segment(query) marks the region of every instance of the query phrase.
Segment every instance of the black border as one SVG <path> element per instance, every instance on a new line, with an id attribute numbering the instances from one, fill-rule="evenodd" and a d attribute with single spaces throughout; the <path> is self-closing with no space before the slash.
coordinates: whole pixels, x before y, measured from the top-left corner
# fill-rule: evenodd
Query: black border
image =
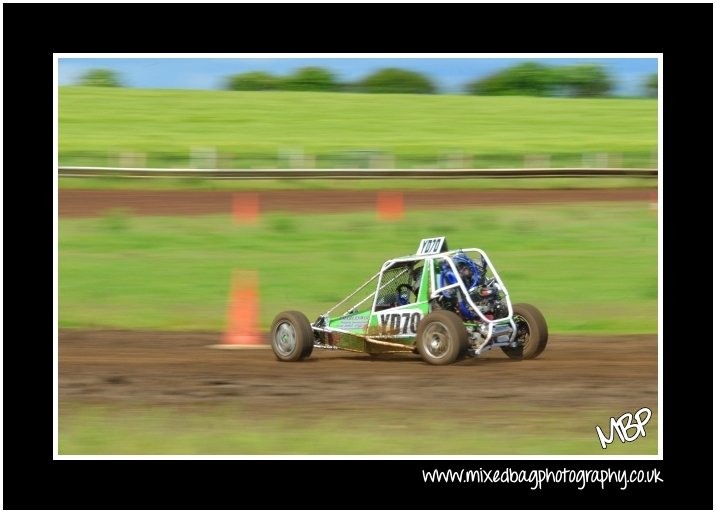
<path id="1" fill-rule="evenodd" d="M 4 227 L 12 238 L 5 246 L 5 269 L 18 278 L 5 297 L 4 378 L 4 507 L 10 509 L 511 509 L 712 509 L 712 464 L 699 468 L 714 451 L 705 440 L 712 431 L 712 416 L 702 412 L 712 405 L 712 344 L 698 333 L 701 324 L 683 330 L 674 318 L 696 313 L 701 303 L 687 290 L 694 287 L 681 273 L 698 276 L 700 260 L 711 253 L 700 242 L 709 238 L 699 211 L 707 196 L 706 177 L 712 168 L 712 127 L 700 121 L 712 112 L 712 6 L 706 4 L 228 4 L 4 4 L 4 12 L 5 214 Z M 664 228 L 664 461 L 352 461 L 52 461 L 52 332 L 51 300 L 52 180 L 52 52 L 286 52 L 463 52 L 664 53 Z M 492 468 L 580 468 L 661 469 L 663 484 L 631 486 L 626 490 L 554 486 L 535 492 L 521 485 L 481 487 L 452 484 L 423 484 L 420 469 L 458 467 Z M 265 484 L 273 493 L 259 490 Z"/>

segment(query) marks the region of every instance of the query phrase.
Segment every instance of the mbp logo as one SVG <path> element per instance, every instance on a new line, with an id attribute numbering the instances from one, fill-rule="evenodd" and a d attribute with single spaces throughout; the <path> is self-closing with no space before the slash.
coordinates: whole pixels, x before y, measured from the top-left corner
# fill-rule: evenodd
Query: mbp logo
<path id="1" fill-rule="evenodd" d="M 602 448 L 606 449 L 607 445 L 613 443 L 615 430 L 622 443 L 635 441 L 639 436 L 647 436 L 644 427 L 649 421 L 652 415 L 651 410 L 645 407 L 639 410 L 633 415 L 629 412 L 625 413 L 617 419 L 610 418 L 610 434 L 609 438 L 606 437 L 599 426 L 595 426 Z M 634 431 L 633 436 L 628 433 L 632 428 Z"/>

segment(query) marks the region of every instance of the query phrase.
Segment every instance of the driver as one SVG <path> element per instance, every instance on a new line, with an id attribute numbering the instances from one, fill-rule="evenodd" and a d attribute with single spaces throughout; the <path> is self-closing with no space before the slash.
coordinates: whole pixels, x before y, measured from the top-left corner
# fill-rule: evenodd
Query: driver
<path id="1" fill-rule="evenodd" d="M 458 272 L 473 300 L 480 300 L 488 298 L 495 295 L 497 291 L 485 278 L 484 272 L 485 264 L 483 259 L 483 266 L 478 266 L 474 261 L 463 255 L 457 255 L 454 259 Z"/>
<path id="2" fill-rule="evenodd" d="M 474 273 L 470 266 L 464 263 L 459 263 L 457 266 L 458 272 L 461 278 L 465 284 L 471 284 L 474 274 Z"/>
<path id="3" fill-rule="evenodd" d="M 459 254 L 453 257 L 453 262 L 454 262 L 459 275 L 468 291 L 477 286 L 480 280 L 480 270 L 475 262 L 465 255 L 463 254 Z"/>

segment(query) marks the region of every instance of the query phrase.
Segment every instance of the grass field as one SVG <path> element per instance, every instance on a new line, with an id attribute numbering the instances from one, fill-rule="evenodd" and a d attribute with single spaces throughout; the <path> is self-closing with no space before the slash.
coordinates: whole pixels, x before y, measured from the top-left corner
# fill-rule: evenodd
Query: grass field
<path id="1" fill-rule="evenodd" d="M 59 178 L 58 187 L 62 189 L 107 190 L 243 190 L 248 191 L 281 190 L 430 190 L 437 188 L 450 190 L 475 189 L 575 189 L 610 188 L 638 188 L 649 187 L 657 189 L 657 178 L 609 177 L 587 178 L 564 178 L 486 179 L 447 179 L 438 181 L 427 179 L 368 179 L 364 180 L 356 179 L 347 180 L 333 179 L 316 180 L 312 179 L 225 180 L 127 178 L 112 177 L 108 178 Z"/>
<path id="2" fill-rule="evenodd" d="M 330 93 L 157 90 L 72 87 L 59 88 L 59 163 L 66 165 L 109 165 L 113 155 L 123 152 L 150 152 L 149 165 L 188 165 L 188 158 L 193 148 L 215 148 L 222 156 L 245 156 L 244 165 L 264 165 L 259 157 L 263 155 L 273 159 L 281 152 L 298 150 L 319 157 L 346 151 L 379 150 L 395 154 L 398 166 L 433 165 L 445 154 L 463 153 L 474 157 L 469 163 L 479 167 L 515 167 L 528 154 L 551 155 L 552 165 L 581 165 L 583 153 L 623 154 L 623 166 L 651 167 L 657 146 L 657 101 L 647 99 L 591 99 L 463 96 L 459 95 L 377 95 Z M 79 158 L 80 154 L 89 155 L 89 159 Z"/>
<path id="3" fill-rule="evenodd" d="M 376 272 L 385 259 L 414 252 L 421 238 L 445 234 L 451 247 L 476 246 L 486 249 L 515 302 L 532 302 L 545 313 L 551 333 L 655 333 L 657 329 L 657 220 L 645 203 L 506 207 L 486 209 L 408 212 L 402 222 L 378 222 L 373 213 L 320 215 L 265 214 L 256 226 L 237 226 L 229 215 L 185 217 L 134 217 L 117 210 L 97 219 L 59 219 L 59 327 L 100 327 L 135 329 L 224 331 L 233 271 L 242 269 L 259 271 L 260 327 L 267 329 L 276 312 L 301 309 L 313 320 Z M 368 149 L 390 152 L 401 167 L 445 165 L 444 155 L 464 153 L 475 167 L 519 167 L 525 155 L 550 155 L 550 165 L 581 166 L 583 153 L 621 154 L 625 167 L 652 167 L 657 144 L 657 102 L 645 99 L 549 99 L 436 95 L 372 95 L 319 93 L 195 91 L 60 87 L 59 92 L 59 159 L 61 165 L 117 165 L 120 153 L 144 152 L 151 166 L 188 166 L 192 148 L 214 148 L 233 166 L 266 166 L 284 152 L 298 150 L 315 157 L 320 168 L 346 152 L 358 151 L 363 166 Z M 238 402 L 230 407 L 188 408 L 135 404 L 131 399 L 98 406 L 63 401 L 59 409 L 59 454 L 463 454 L 655 454 L 657 430 L 631 444 L 612 444 L 605 453 L 595 442 L 594 429 L 615 413 L 608 409 L 522 408 L 506 402 L 504 411 L 475 411 L 459 418 L 435 411 L 404 412 L 383 410 L 307 412 L 300 409 L 258 415 Z M 240 182 L 60 179 L 60 188 L 264 189 L 405 188 L 405 182 L 285 181 Z M 585 187 L 654 186 L 654 180 L 616 179 L 458 180 L 441 183 L 441 188 Z M 433 188 L 434 181 L 415 182 L 409 188 Z"/>
<path id="4" fill-rule="evenodd" d="M 542 408 L 519 412 L 518 418 L 510 409 L 460 420 L 432 412 L 418 412 L 367 410 L 355 415 L 335 413 L 325 418 L 307 420 L 301 411 L 283 411 L 276 417 L 259 418 L 236 407 L 217 408 L 200 413 L 166 407 L 130 408 L 114 405 L 110 408 L 66 405 L 59 423 L 60 455 L 82 454 L 117 455 L 143 454 L 148 455 L 179 454 L 216 455 L 431 455 L 598 455 L 603 456 L 656 454 L 658 435 L 656 418 L 651 421 L 648 435 L 629 444 L 615 443 L 603 450 L 596 441 L 594 427 L 610 417 L 608 412 L 589 409 Z"/>
<path id="5" fill-rule="evenodd" d="M 474 210 L 408 212 L 402 221 L 378 223 L 373 214 L 297 215 L 265 214 L 256 226 L 235 226 L 230 216 L 168 217 L 130 217 L 118 212 L 92 219 L 59 220 L 59 323 L 61 327 L 104 327 L 219 331 L 224 330 L 232 271 L 240 268 L 259 272 L 262 328 L 267 328 L 276 312 L 292 309 L 303 310 L 311 320 L 340 300 L 375 273 L 386 259 L 415 252 L 419 239 L 444 234 L 453 248 L 477 246 L 487 251 L 515 302 L 535 303 L 543 310 L 553 333 L 655 333 L 657 328 L 657 220 L 646 204 L 616 204 L 508 207 Z"/>

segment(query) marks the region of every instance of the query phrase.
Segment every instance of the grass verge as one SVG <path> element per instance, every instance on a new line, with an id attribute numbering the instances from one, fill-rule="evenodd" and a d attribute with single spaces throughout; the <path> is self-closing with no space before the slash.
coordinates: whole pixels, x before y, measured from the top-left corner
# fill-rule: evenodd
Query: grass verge
<path id="1" fill-rule="evenodd" d="M 657 453 L 657 423 L 656 410 L 646 429 L 647 435 L 629 443 L 621 443 L 618 438 L 604 450 L 600 447 L 595 425 L 607 429 L 611 413 L 587 409 L 569 410 L 550 408 L 524 412 L 507 410 L 485 415 L 452 417 L 422 412 L 411 414 L 378 410 L 362 411 L 358 414 L 329 414 L 323 418 L 307 420 L 299 411 L 285 412 L 269 418 L 255 418 L 239 408 L 192 412 L 162 407 L 123 409 L 74 405 L 61 416 L 59 424 L 59 454 L 65 455 L 408 455 L 652 455 Z"/>
<path id="2" fill-rule="evenodd" d="M 653 99 L 594 99 L 468 96 L 462 95 L 406 95 L 297 92 L 255 92 L 160 90 L 63 86 L 59 88 L 59 156 L 61 165 L 116 165 L 129 158 L 136 160 L 136 153 L 145 153 L 145 164 L 154 167 L 183 167 L 215 165 L 237 167 L 296 167 L 295 155 L 307 155 L 317 167 L 360 167 L 384 164 L 382 152 L 392 154 L 398 167 L 462 165 L 467 158 L 470 167 L 515 167 L 523 164 L 526 155 L 548 156 L 556 167 L 581 165 L 584 154 L 620 155 L 615 160 L 626 167 L 650 167 L 657 147 L 657 102 Z"/>
<path id="3" fill-rule="evenodd" d="M 539 205 L 477 209 L 408 212 L 401 221 L 378 222 L 372 213 L 309 215 L 267 214 L 254 226 L 237 226 L 229 216 L 165 217 L 130 217 L 118 211 L 100 218 L 59 220 L 59 323 L 61 327 L 105 327 L 150 329 L 223 331 L 225 324 L 233 270 L 255 270 L 259 273 L 260 324 L 265 329 L 280 310 L 303 310 L 312 321 L 378 271 L 384 260 L 415 252 L 419 239 L 445 234 L 452 248 L 479 246 L 487 252 L 509 290 L 513 302 L 535 303 L 544 312 L 552 332 L 579 333 L 654 333 L 657 327 L 657 218 L 645 203 Z"/>

